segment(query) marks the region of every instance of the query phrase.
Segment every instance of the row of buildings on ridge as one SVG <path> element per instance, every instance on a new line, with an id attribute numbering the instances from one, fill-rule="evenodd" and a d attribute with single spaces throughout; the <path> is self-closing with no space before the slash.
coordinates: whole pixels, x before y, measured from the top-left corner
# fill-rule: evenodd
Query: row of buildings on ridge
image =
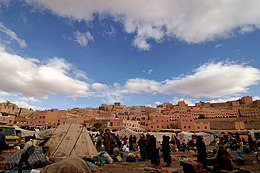
<path id="1" fill-rule="evenodd" d="M 138 106 L 124 106 L 119 103 L 116 103 L 112 105 L 107 104 L 103 104 L 96 108 L 76 108 L 64 110 L 53 109 L 49 110 L 29 110 L 24 108 L 20 108 L 16 105 L 11 103 L 8 101 L 0 104 L 0 112 L 3 114 L 0 117 L 0 122 L 5 122 L 8 124 L 15 124 L 19 126 L 47 126 L 56 127 L 61 124 L 71 123 L 84 124 L 90 129 L 107 128 L 119 130 L 126 127 L 136 131 L 160 131 L 164 129 L 178 129 L 184 131 L 206 131 L 204 132 L 215 130 L 245 130 L 260 129 L 260 100 L 253 100 L 251 96 L 245 96 L 238 100 L 219 103 L 199 102 L 192 106 L 187 105 L 184 101 L 180 101 L 175 105 L 169 102 L 164 103 L 156 107 Z"/>

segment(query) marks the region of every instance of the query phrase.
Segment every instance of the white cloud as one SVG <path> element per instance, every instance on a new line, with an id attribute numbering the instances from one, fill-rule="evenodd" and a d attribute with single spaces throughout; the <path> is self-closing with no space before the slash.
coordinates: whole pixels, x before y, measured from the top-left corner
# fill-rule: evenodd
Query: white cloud
<path id="1" fill-rule="evenodd" d="M 184 76 L 179 78 L 166 80 L 163 85 L 162 91 L 168 93 L 178 92 L 179 93 L 194 96 L 215 97 L 228 96 L 246 92 L 249 88 L 249 86 L 256 84 L 260 81 L 260 70 L 256 68 L 242 64 L 237 64 L 229 62 L 211 62 L 201 66 L 195 70 L 194 74 Z"/>
<path id="2" fill-rule="evenodd" d="M 150 69 L 148 72 L 148 73 L 150 76 L 153 71 L 153 69 Z"/>
<path id="3" fill-rule="evenodd" d="M 243 34 L 251 32 L 255 30 L 257 28 L 255 26 L 251 25 L 248 25 L 241 27 L 239 31 L 242 35 Z"/>
<path id="4" fill-rule="evenodd" d="M 34 97 L 22 97 L 18 100 L 22 101 L 30 103 L 30 102 L 33 103 L 38 103 L 42 102 L 38 99 Z"/>
<path id="5" fill-rule="evenodd" d="M 92 89 L 99 91 L 104 91 L 109 89 L 109 87 L 107 85 L 99 83 L 94 83 L 91 85 Z"/>
<path id="6" fill-rule="evenodd" d="M 0 91 L 0 96 L 8 96 L 11 95 L 7 92 Z"/>
<path id="7" fill-rule="evenodd" d="M 260 100 L 260 96 L 255 96 L 254 95 L 253 100 Z"/>
<path id="8" fill-rule="evenodd" d="M 7 35 L 13 40 L 17 41 L 17 42 L 21 48 L 25 48 L 27 46 L 26 42 L 18 37 L 15 32 L 10 29 L 6 27 L 0 22 L 0 31 Z"/>
<path id="9" fill-rule="evenodd" d="M 114 20 L 123 24 L 125 31 L 130 34 L 135 34 L 133 45 L 137 47 L 141 50 L 150 50 L 150 44 L 148 41 L 152 40 L 159 42 L 166 38 L 175 38 L 190 43 L 200 43 L 206 41 L 214 40 L 233 36 L 239 33 L 249 32 L 260 28 L 260 1 L 254 0 L 250 0 L 246 1 L 242 0 L 220 0 L 216 1 L 200 0 L 201 1 L 193 0 L 182 1 L 176 0 L 150 0 L 148 4 L 146 0 L 139 0 L 137 4 L 130 0 L 119 1 L 115 0 L 97 0 L 93 2 L 92 0 L 79 0 L 75 1 L 67 0 L 62 1 L 58 0 L 36 0 L 32 1 L 25 1 L 34 7 L 40 5 L 44 9 L 48 9 L 60 16 L 71 18 L 74 20 L 82 20 L 89 21 L 93 19 L 93 14 L 99 14 L 103 18 L 110 15 Z"/>
<path id="10" fill-rule="evenodd" d="M 183 101 L 190 106 L 194 106 L 197 101 L 196 99 L 190 98 L 184 98 L 174 97 L 171 101 L 172 104 L 176 105 L 179 101 Z"/>
<path id="11" fill-rule="evenodd" d="M 210 100 L 206 101 L 208 102 L 213 103 L 224 103 L 228 101 L 235 101 L 240 99 L 242 97 L 223 97 L 225 98 L 221 98 Z"/>
<path id="12" fill-rule="evenodd" d="M 11 102 L 17 105 L 19 107 L 29 109 L 38 110 L 42 110 L 43 108 L 35 106 L 32 105 L 25 101 L 18 101 L 20 100 L 17 101 Z"/>
<path id="13" fill-rule="evenodd" d="M 215 97 L 230 96 L 237 95 L 242 93 L 246 93 L 250 86 L 254 85 L 259 83 L 260 79 L 260 70 L 251 66 L 243 64 L 238 64 L 230 62 L 209 62 L 195 69 L 193 74 L 183 76 L 163 81 L 157 81 L 153 80 L 136 78 L 127 80 L 125 84 L 122 88 L 129 93 L 151 93 L 172 94 L 177 93 L 187 95 L 194 97 Z"/>
<path id="14" fill-rule="evenodd" d="M 147 40 L 145 38 L 141 37 L 136 37 L 133 42 L 133 45 L 139 48 L 139 50 L 146 51 L 146 50 L 150 50 L 150 44 L 148 44 Z"/>
<path id="15" fill-rule="evenodd" d="M 223 44 L 218 44 L 214 46 L 216 47 L 215 48 L 223 47 Z"/>
<path id="16" fill-rule="evenodd" d="M 154 105 L 161 105 L 162 103 L 158 101 L 154 103 L 156 104 Z"/>
<path id="17" fill-rule="evenodd" d="M 88 32 L 82 33 L 78 31 L 77 31 L 75 32 L 74 33 L 75 39 L 76 39 L 75 41 L 81 45 L 83 47 L 87 47 L 89 43 L 94 41 L 94 37 L 92 36 L 90 32 L 86 31 Z"/>
<path id="18" fill-rule="evenodd" d="M 0 50 L 0 67 L 1 71 L 0 76 L 0 91 L 4 92 L 13 93 L 18 93 L 29 96 L 38 97 L 47 97 L 53 94 L 61 94 L 73 97 L 82 96 L 89 96 L 89 84 L 83 81 L 78 80 L 74 79 L 72 75 L 75 67 L 69 63 L 65 60 L 60 58 L 54 58 L 50 59 L 45 62 L 41 62 L 38 60 L 31 58 L 25 58 L 18 55 L 11 54 L 5 51 Z"/>
<path id="19" fill-rule="evenodd" d="M 136 79 L 131 79 L 127 80 L 124 86 L 124 89 L 130 92 L 134 92 L 138 93 L 139 92 L 143 92 L 152 93 L 160 90 L 161 87 L 159 82 L 157 82 L 153 80 L 146 79 L 134 78 Z"/>

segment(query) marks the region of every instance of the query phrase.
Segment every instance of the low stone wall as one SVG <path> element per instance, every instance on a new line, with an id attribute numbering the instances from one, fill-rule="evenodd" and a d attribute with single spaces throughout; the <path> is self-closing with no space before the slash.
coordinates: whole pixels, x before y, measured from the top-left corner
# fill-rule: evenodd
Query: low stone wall
<path id="1" fill-rule="evenodd" d="M 231 121 L 214 121 L 210 122 L 210 129 L 213 130 L 234 130 L 235 128 L 235 122 Z"/>
<path id="2" fill-rule="evenodd" d="M 210 129 L 213 130 L 234 130 L 242 129 L 250 130 L 252 129 L 256 130 L 260 130 L 260 118 L 258 117 L 242 117 L 244 118 L 240 118 L 218 119 L 206 119 L 196 120 L 196 122 L 209 122 L 210 124 Z"/>
<path id="3" fill-rule="evenodd" d="M 251 129 L 258 130 L 260 129 L 260 121 L 258 120 L 248 120 L 244 122 L 245 126 L 246 129 L 251 130 Z"/>

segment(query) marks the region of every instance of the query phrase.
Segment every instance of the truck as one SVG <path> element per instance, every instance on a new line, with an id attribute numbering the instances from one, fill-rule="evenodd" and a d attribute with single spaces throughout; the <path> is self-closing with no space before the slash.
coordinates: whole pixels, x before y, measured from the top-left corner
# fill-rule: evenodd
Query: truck
<path id="1" fill-rule="evenodd" d="M 20 140 L 19 136 L 17 136 L 15 128 L 13 125 L 0 124 L 0 133 L 4 134 L 5 136 L 5 142 L 8 147 L 11 147 L 19 145 L 19 140 L 20 142 L 19 138 Z"/>

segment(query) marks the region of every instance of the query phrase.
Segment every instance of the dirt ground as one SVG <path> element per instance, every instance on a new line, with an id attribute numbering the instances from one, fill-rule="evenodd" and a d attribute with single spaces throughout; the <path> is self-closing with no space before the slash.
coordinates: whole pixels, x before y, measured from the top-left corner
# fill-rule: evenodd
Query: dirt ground
<path id="1" fill-rule="evenodd" d="M 166 167 L 165 165 L 166 165 L 161 158 L 161 163 L 159 167 L 156 167 L 150 164 L 150 161 L 140 162 L 142 161 L 132 162 L 120 162 L 122 163 L 115 162 L 112 164 L 107 164 L 103 166 L 101 166 L 98 172 L 101 173 L 142 173 L 157 172 L 168 173 L 177 172 L 182 173 L 183 169 L 179 164 L 178 160 L 173 161 L 173 162 L 170 167 Z M 236 166 L 235 162 L 234 165 L 233 163 L 234 168 L 239 168 L 245 170 L 250 171 L 253 173 L 260 173 L 260 161 L 257 162 L 254 154 L 245 154 L 245 160 L 247 165 L 245 166 Z M 183 154 L 173 154 L 172 157 L 175 158 Z M 231 153 L 234 159 L 235 155 L 235 153 L 233 150 Z M 192 155 L 191 153 L 187 153 L 185 154 Z"/>
<path id="2" fill-rule="evenodd" d="M 102 166 L 98 168 L 97 173 L 157 173 L 155 172 L 168 173 L 177 172 L 182 173 L 183 171 L 182 167 L 179 165 L 179 161 L 175 158 L 181 157 L 180 156 L 184 155 L 192 159 L 196 159 L 196 157 L 192 156 L 195 153 L 183 153 L 179 152 L 181 153 L 176 153 L 172 154 L 173 162 L 170 167 L 166 167 L 165 165 L 166 165 L 161 158 L 161 162 L 160 166 L 156 167 L 150 164 L 150 161 L 146 161 L 128 162 L 114 162 L 113 164 L 109 164 L 103 165 Z M 244 166 L 237 166 L 233 164 L 235 168 L 241 168 L 245 170 L 251 171 L 253 173 L 260 173 L 260 161 L 257 162 L 254 154 L 245 154 L 246 164 L 248 165 Z M 0 156 L 5 158 L 12 153 L 10 153 L 5 152 Z M 235 153 L 233 150 L 231 153 L 234 159 Z M 137 155 L 140 153 L 136 152 L 134 153 Z M 127 153 L 124 154 L 127 155 Z"/>

